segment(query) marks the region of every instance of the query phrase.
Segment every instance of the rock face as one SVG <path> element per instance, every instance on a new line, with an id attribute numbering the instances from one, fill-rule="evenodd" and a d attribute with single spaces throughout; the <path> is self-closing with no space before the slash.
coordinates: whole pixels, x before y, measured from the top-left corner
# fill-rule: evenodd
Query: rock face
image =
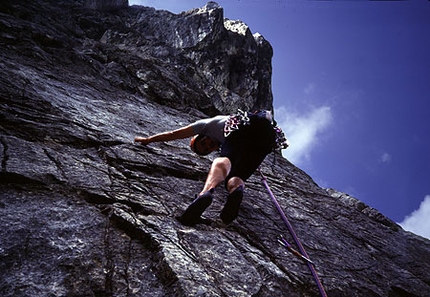
<path id="1" fill-rule="evenodd" d="M 175 220 L 200 190 L 213 157 L 196 157 L 189 149 L 186 140 L 142 146 L 131 143 L 135 135 L 147 135 L 182 126 L 202 117 L 252 108 L 271 108 L 271 46 L 262 36 L 252 34 L 243 22 L 223 20 L 223 10 L 215 3 L 208 3 L 205 7 L 178 14 L 141 7 L 130 7 L 109 11 L 88 9 L 83 1 L 3 0 L 0 5 L 0 269 L 0 296 L 319 296 L 318 290 L 305 263 L 290 253 L 277 242 L 277 236 L 282 233 L 289 242 L 294 243 L 257 175 L 250 178 L 238 220 L 227 227 L 218 218 L 227 192 L 220 187 L 215 193 L 215 202 L 204 215 L 212 221 L 212 225 L 183 226 Z M 275 153 L 265 161 L 262 170 L 316 267 L 321 280 L 329 296 L 430 296 L 430 241 L 403 230 L 382 214 L 349 195 L 321 188 L 306 174 Z"/>
<path id="2" fill-rule="evenodd" d="M 92 9 L 103 10 L 107 10 L 107 11 L 111 10 L 115 10 L 128 7 L 128 0 L 85 0 L 84 5 L 84 7 Z"/>

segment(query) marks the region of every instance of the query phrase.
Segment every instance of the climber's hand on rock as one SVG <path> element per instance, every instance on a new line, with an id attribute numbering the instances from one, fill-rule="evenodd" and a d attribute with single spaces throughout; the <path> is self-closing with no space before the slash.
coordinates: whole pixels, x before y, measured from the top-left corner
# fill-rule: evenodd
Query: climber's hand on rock
<path id="1" fill-rule="evenodd" d="M 150 143 L 150 142 L 149 138 L 139 137 L 137 135 L 134 139 L 134 142 L 138 142 L 143 144 L 146 145 Z"/>

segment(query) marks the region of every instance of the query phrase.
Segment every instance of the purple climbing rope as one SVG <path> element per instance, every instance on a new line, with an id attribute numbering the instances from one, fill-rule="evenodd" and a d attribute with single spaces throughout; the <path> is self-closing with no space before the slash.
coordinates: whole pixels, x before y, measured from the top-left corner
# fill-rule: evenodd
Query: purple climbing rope
<path id="1" fill-rule="evenodd" d="M 267 182 L 267 178 L 265 177 L 260 169 L 258 169 L 262 179 L 262 182 L 265 186 L 268 191 L 271 198 L 289 231 L 301 253 L 302 257 L 306 259 L 306 262 L 311 272 L 320 292 L 321 296 L 327 297 L 325 290 L 319 278 L 313 263 L 310 259 L 304 248 L 301 243 L 293 228 L 281 207 L 273 193 L 270 188 Z"/>

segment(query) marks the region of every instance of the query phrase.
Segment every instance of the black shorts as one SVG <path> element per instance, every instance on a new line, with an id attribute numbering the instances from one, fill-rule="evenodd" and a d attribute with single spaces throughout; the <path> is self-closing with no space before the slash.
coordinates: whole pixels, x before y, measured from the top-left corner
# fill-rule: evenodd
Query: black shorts
<path id="1" fill-rule="evenodd" d="M 244 182 L 248 179 L 260 165 L 268 154 L 272 151 L 275 145 L 275 132 L 271 122 L 262 115 L 255 114 L 257 115 L 249 115 L 250 121 L 250 125 L 241 125 L 239 130 L 232 132 L 225 140 L 221 147 L 221 157 L 227 157 L 230 161 L 232 166 L 229 174 L 226 179 L 226 184 L 231 177 L 240 177 Z"/>

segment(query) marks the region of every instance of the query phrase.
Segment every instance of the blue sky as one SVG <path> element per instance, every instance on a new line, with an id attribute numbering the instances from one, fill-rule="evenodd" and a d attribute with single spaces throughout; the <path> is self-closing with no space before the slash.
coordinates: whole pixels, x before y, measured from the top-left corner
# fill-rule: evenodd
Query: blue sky
<path id="1" fill-rule="evenodd" d="M 252 33 L 260 33 L 269 41 L 274 49 L 272 83 L 276 120 L 281 124 L 292 145 L 285 152 L 285 157 L 309 174 L 322 187 L 332 188 L 349 194 L 375 208 L 407 229 L 430 239 L 430 2 L 425 0 L 397 1 L 316 1 L 294 0 L 216 0 L 224 9 L 224 17 L 234 20 L 241 20 L 249 26 Z M 130 5 L 144 5 L 177 13 L 205 5 L 208 1 L 188 0 L 129 0 Z"/>

